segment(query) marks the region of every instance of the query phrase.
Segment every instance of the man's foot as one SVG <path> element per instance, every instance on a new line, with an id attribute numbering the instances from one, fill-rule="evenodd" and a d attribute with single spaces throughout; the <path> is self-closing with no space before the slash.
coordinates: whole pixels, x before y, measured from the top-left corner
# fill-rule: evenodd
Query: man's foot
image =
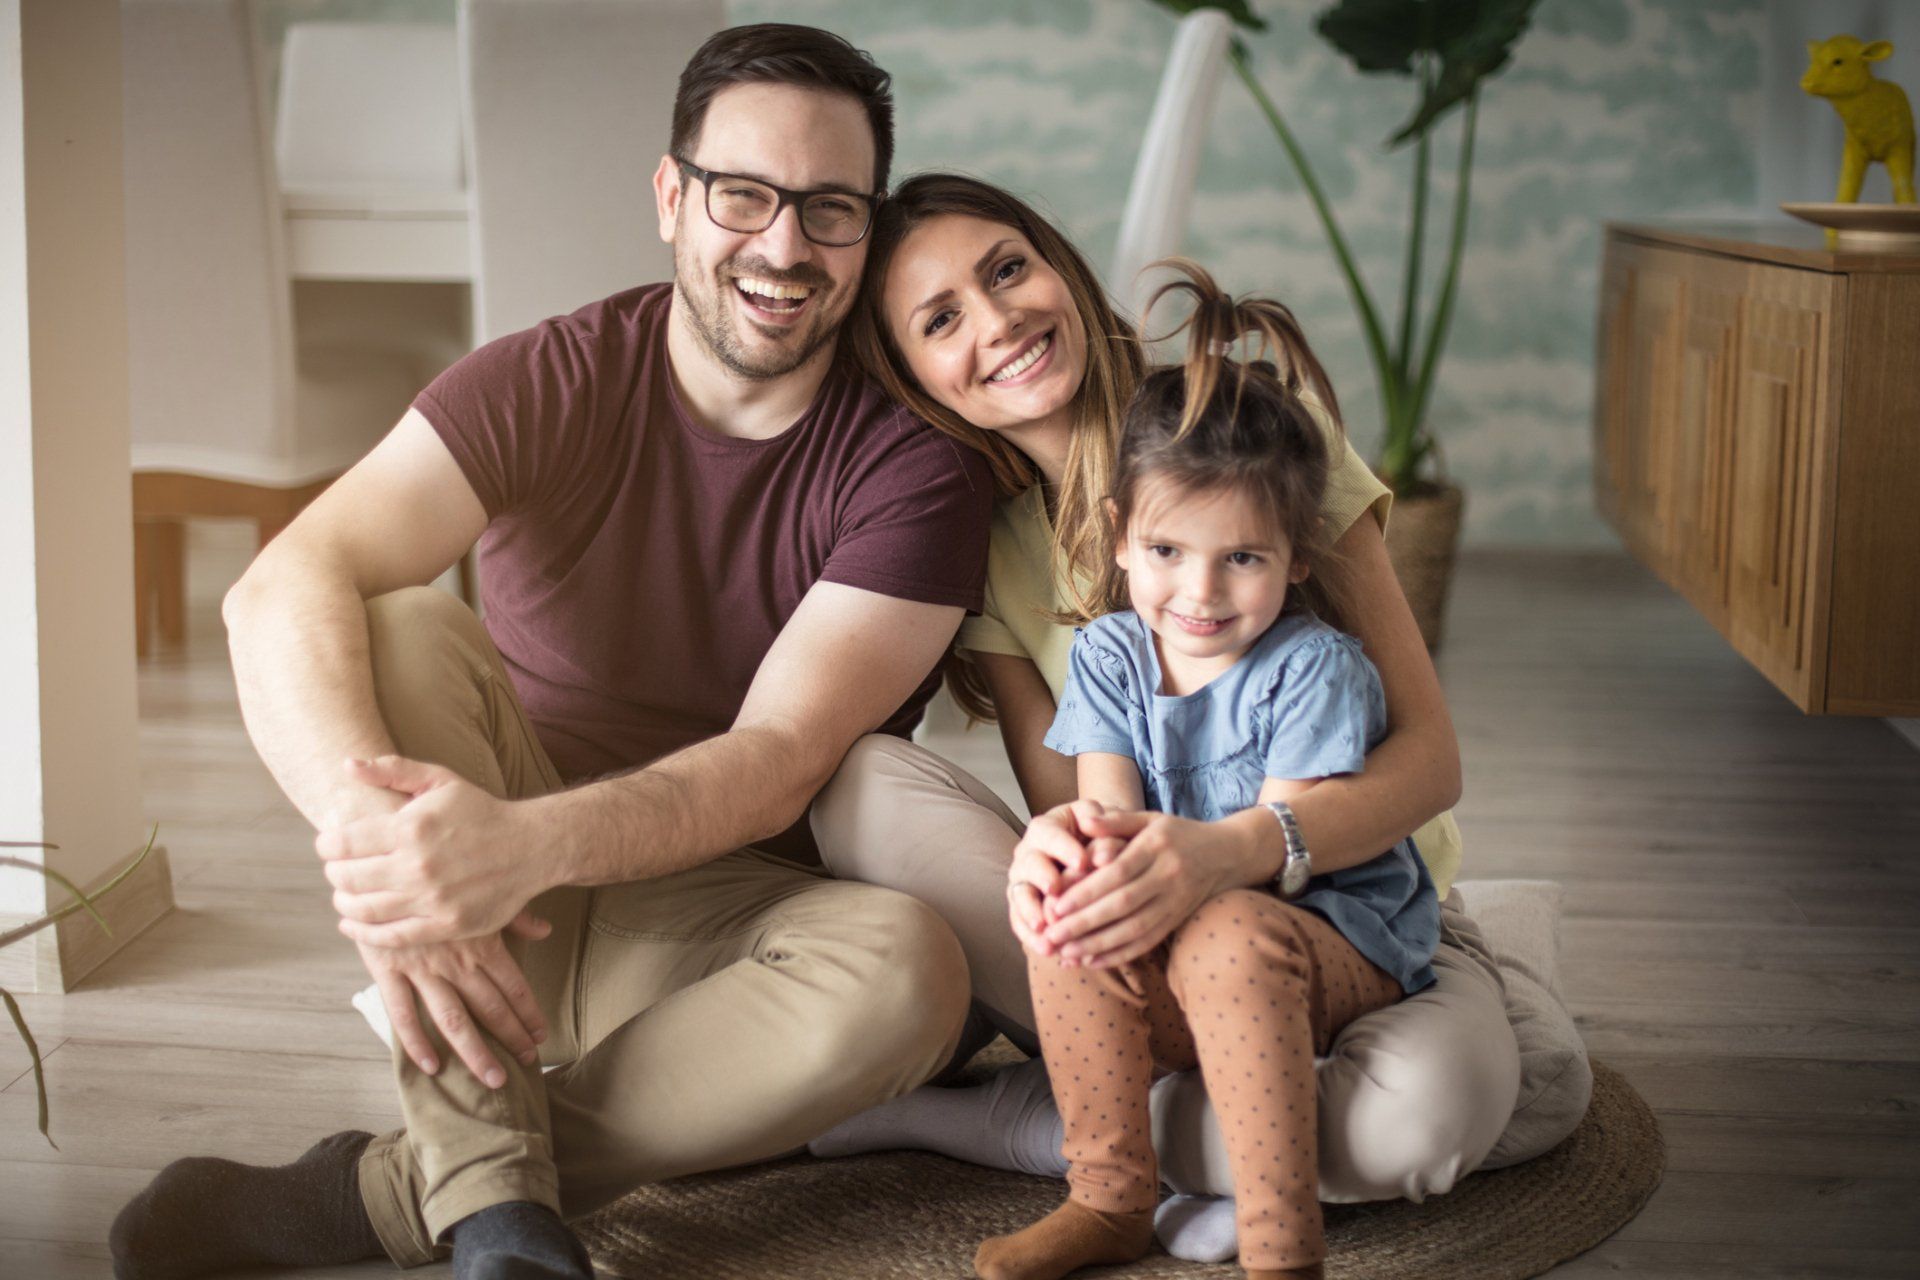
<path id="1" fill-rule="evenodd" d="M 353 1130 L 323 1139 L 291 1164 L 274 1168 L 249 1166 L 218 1158 L 196 1157 L 173 1161 L 119 1213 L 109 1232 L 116 1280 L 181 1280 L 248 1265 L 318 1266 L 387 1256 L 368 1217 L 358 1189 L 358 1161 L 373 1135 Z"/>
<path id="2" fill-rule="evenodd" d="M 1069 1200 L 1051 1214 L 1019 1232 L 983 1241 L 974 1258 L 974 1268 L 981 1280 L 1056 1280 L 1083 1266 L 1120 1264 L 1137 1260 L 1148 1252 L 1153 1239 L 1153 1212 L 1104 1213 Z"/>
<path id="3" fill-rule="evenodd" d="M 530 1202 L 520 1201 L 494 1205 L 471 1214 L 451 1228 L 454 1280 L 593 1280 L 593 1270 L 584 1246 L 551 1208 Z"/>

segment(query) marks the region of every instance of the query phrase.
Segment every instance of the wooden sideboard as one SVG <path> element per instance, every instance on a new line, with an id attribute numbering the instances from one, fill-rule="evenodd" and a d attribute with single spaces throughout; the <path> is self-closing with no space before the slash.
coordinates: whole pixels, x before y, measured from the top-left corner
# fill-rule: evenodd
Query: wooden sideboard
<path id="1" fill-rule="evenodd" d="M 1920 715 L 1920 254 L 1829 252 L 1819 231 L 1772 224 L 1715 227 L 1610 224 L 1606 229 L 1597 346 L 1594 472 L 1597 505 L 1634 554 L 1692 603 L 1736 649 L 1804 711 L 1817 714 Z"/>

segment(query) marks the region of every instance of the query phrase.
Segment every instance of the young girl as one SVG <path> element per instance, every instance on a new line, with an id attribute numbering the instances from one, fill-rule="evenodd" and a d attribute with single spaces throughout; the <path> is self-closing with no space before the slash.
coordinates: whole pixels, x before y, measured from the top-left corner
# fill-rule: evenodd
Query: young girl
<path id="1" fill-rule="evenodd" d="M 1432 882 L 1410 839 L 1352 865 L 1309 865 L 1286 804 L 1327 777 L 1361 771 L 1368 748 L 1388 732 L 1381 681 L 1359 645 L 1309 608 L 1329 443 L 1300 397 L 1308 389 L 1330 408 L 1337 403 L 1290 312 L 1275 301 L 1227 299 L 1197 267 L 1181 264 L 1189 279 L 1169 286 L 1194 297 L 1187 361 L 1146 378 L 1127 409 L 1108 506 L 1115 561 L 1098 597 L 1133 607 L 1092 620 L 1075 635 L 1066 690 L 1045 745 L 1076 760 L 1080 796 L 1113 810 L 1152 812 L 1124 848 L 1099 847 L 1064 872 L 1072 881 L 1100 879 L 1112 923 L 1100 934 L 1048 956 L 1029 944 L 1029 973 L 1042 1047 L 1065 1128 L 1070 1199 L 1025 1231 L 984 1242 L 974 1264 L 986 1280 L 1050 1280 L 1082 1266 L 1133 1261 L 1149 1248 L 1158 1184 L 1147 1103 L 1153 1068 L 1201 1069 L 1219 1116 L 1233 1170 L 1240 1261 L 1251 1277 L 1318 1276 L 1325 1251 L 1319 1206 L 1314 1058 L 1349 1021 L 1431 984 L 1440 913 Z M 1193 906 L 1165 901 L 1149 868 L 1165 840 L 1156 823 L 1279 822 L 1290 854 L 1270 884 L 1228 890 Z M 1281 364 L 1235 362 L 1227 353 L 1246 334 Z"/>

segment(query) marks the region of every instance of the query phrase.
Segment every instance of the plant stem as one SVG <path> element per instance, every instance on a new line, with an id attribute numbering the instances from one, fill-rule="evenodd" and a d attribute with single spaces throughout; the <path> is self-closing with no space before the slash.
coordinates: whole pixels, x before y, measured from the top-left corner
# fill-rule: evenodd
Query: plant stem
<path id="1" fill-rule="evenodd" d="M 0 989 L 0 1001 L 4 1003 L 16 1030 L 22 1039 L 29 1052 L 36 1087 L 39 1130 L 52 1148 L 59 1149 L 51 1138 L 49 1128 L 49 1102 L 45 1086 L 43 1061 L 35 1040 L 13 995 L 4 989 Z"/>
<path id="2" fill-rule="evenodd" d="M 1360 276 L 1348 247 L 1308 161 L 1274 103 L 1259 84 L 1242 48 L 1236 44 L 1229 54 L 1239 76 L 1254 97 L 1286 151 L 1323 224 L 1323 228 L 1343 272 L 1365 331 L 1380 387 L 1383 415 L 1387 421 L 1393 420 L 1398 397 L 1385 335 L 1377 310 Z"/>
<path id="3" fill-rule="evenodd" d="M 1422 264 L 1430 164 L 1430 132 L 1422 132 L 1416 141 L 1414 176 L 1409 243 L 1405 267 L 1399 333 L 1394 354 L 1395 370 L 1404 385 L 1411 373 L 1414 359 L 1414 332 Z M 1424 64 L 1420 76 L 1423 94 L 1428 90 L 1430 75 Z"/>
<path id="4" fill-rule="evenodd" d="M 1477 114 L 1478 87 L 1467 95 L 1463 115 L 1462 134 L 1447 267 L 1439 300 L 1430 324 L 1418 379 L 1413 392 L 1414 418 L 1417 429 L 1423 430 L 1438 361 L 1448 333 L 1463 253 L 1470 204 L 1469 192 Z"/>
<path id="5" fill-rule="evenodd" d="M 0 865 L 13 865 L 36 871 L 59 882 L 75 895 L 76 901 L 27 924 L 0 934 L 0 949 L 20 940 L 80 910 L 86 910 L 111 934 L 110 930 L 94 908 L 91 900 L 62 876 L 46 868 L 11 857 L 0 857 Z M 124 881 L 148 856 L 157 837 L 157 824 L 151 831 L 147 844 L 133 860 L 95 893 L 94 898 L 101 897 Z"/>

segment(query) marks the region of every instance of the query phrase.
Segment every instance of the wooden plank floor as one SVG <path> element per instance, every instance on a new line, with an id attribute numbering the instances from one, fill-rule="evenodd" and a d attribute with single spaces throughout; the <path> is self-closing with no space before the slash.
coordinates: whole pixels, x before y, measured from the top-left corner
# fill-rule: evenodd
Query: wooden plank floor
<path id="1" fill-rule="evenodd" d="M 1569 886 L 1563 979 L 1592 1050 L 1623 1071 L 1659 1112 L 1669 1143 L 1669 1174 L 1647 1210 L 1613 1239 L 1556 1276 L 1912 1276 L 1920 1272 L 1920 753 L 1879 720 L 1805 719 L 1727 650 L 1699 618 L 1635 564 L 1613 554 L 1476 554 L 1465 562 L 1441 665 L 1467 759 L 1467 876 L 1551 876 Z M 244 559 L 244 545 L 222 530 L 196 535 L 192 645 L 141 670 L 146 804 L 173 856 L 180 907 L 71 996 L 23 1001 L 47 1055 L 57 1152 L 33 1133 L 33 1094 L 24 1054 L 0 1034 L 0 1276 L 52 1280 L 108 1276 L 103 1236 L 114 1211 L 172 1156 L 195 1152 L 277 1163 L 337 1128 L 382 1128 L 396 1120 L 383 1053 L 345 1000 L 364 981 L 350 948 L 336 935 L 306 831 L 251 753 L 239 723 L 215 602 Z M 1009 791 L 1012 783 L 988 734 L 933 743 Z M 358 1278 L 393 1274 L 383 1263 L 299 1275 Z"/>

